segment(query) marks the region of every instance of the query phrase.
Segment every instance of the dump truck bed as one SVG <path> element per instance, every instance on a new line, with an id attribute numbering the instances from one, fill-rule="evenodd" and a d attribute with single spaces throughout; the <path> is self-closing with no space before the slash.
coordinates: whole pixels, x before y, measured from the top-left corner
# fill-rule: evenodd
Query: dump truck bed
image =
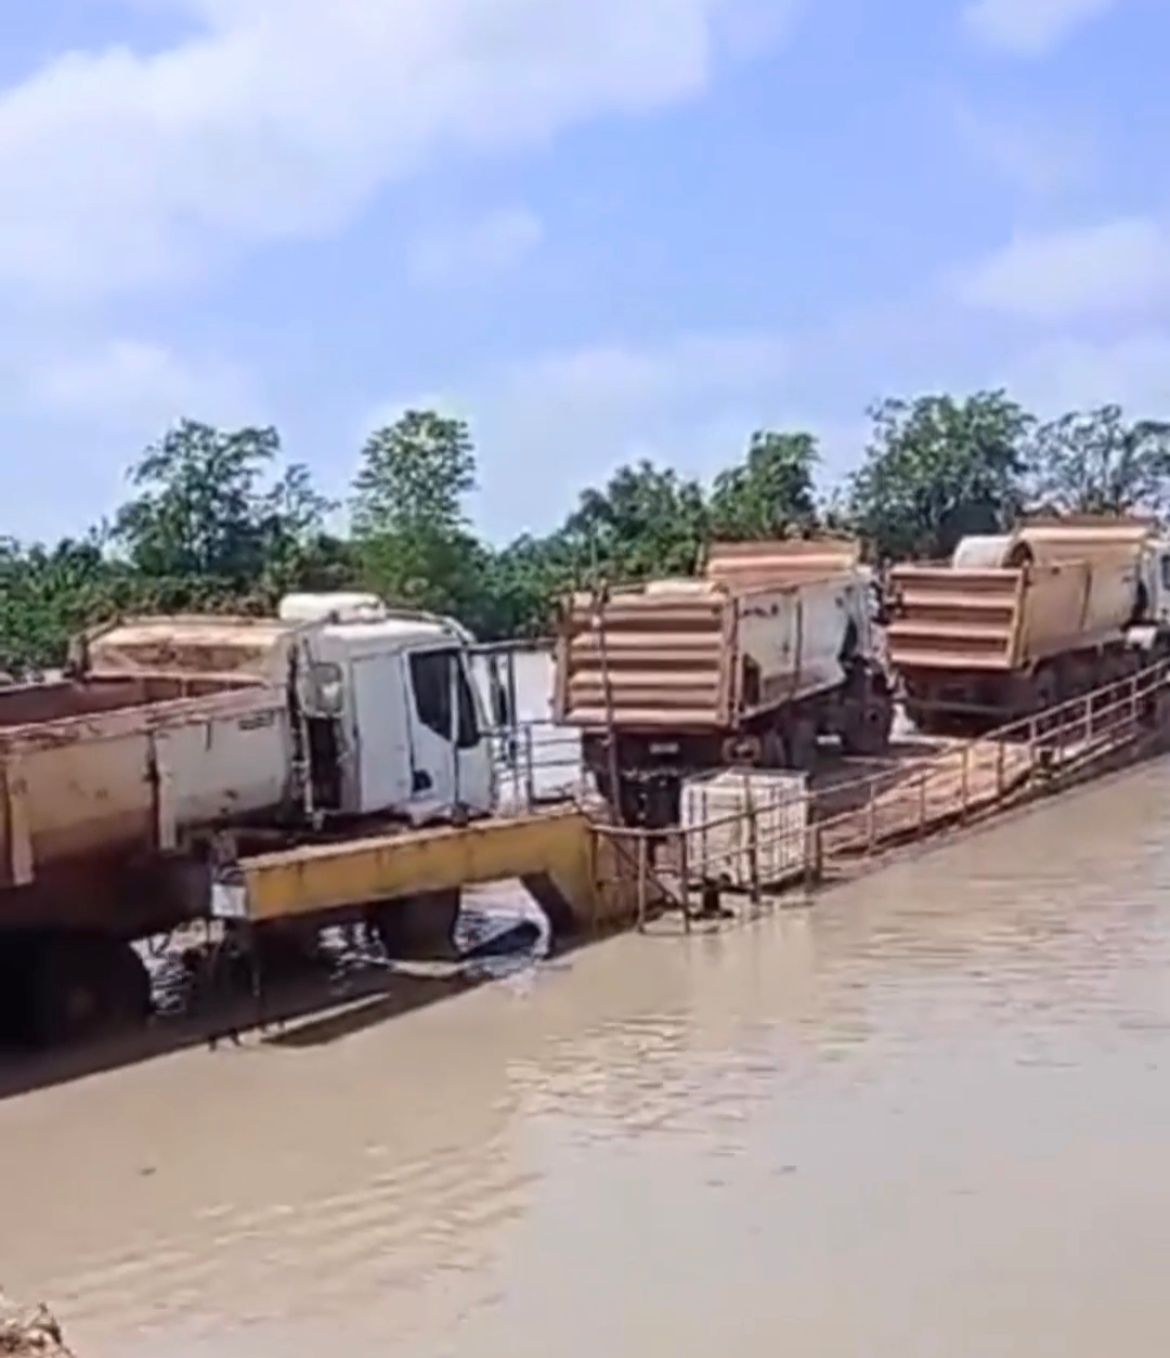
<path id="1" fill-rule="evenodd" d="M 592 596 L 578 593 L 570 600 L 562 616 L 557 649 L 556 717 L 560 723 L 590 727 L 606 725 L 611 715 L 624 726 L 669 729 L 719 727 L 729 723 L 732 703 L 731 666 L 726 663 L 735 646 L 735 599 L 727 590 L 711 584 L 680 582 L 676 585 L 619 591 L 598 608 Z"/>
<path id="2" fill-rule="evenodd" d="M 96 678 L 14 688 L 0 693 L 0 888 L 29 886 L 40 875 L 65 863 L 143 855 L 173 848 L 186 827 L 234 820 L 282 803 L 288 794 L 291 740 L 284 690 L 261 683 L 141 676 Z"/>
<path id="3" fill-rule="evenodd" d="M 888 629 L 891 664 L 898 670 L 940 669 L 1011 672 L 1052 657 L 1120 639 L 1134 611 L 1137 563 L 1129 554 L 1111 553 L 1091 561 L 1057 561 L 1014 568 L 959 569 L 949 566 L 901 566 L 891 573 L 896 615 Z"/>
<path id="4" fill-rule="evenodd" d="M 839 575 L 744 589 L 714 581 L 662 582 L 615 593 L 600 607 L 591 595 L 576 594 L 563 612 L 558 640 L 556 710 L 558 722 L 590 728 L 603 728 L 610 722 L 625 730 L 713 731 L 734 729 L 739 721 L 843 684 L 842 652 L 849 623 L 862 607 L 865 585 L 857 576 Z"/>

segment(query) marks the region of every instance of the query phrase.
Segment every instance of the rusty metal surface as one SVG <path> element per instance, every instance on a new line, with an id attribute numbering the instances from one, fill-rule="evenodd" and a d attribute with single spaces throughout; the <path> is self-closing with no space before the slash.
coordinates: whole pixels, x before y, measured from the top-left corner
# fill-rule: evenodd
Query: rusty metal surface
<path id="1" fill-rule="evenodd" d="M 141 689 L 131 681 L 124 701 L 112 706 L 112 695 L 105 684 L 101 685 L 102 699 L 93 707 L 85 706 L 75 685 L 70 694 L 72 704 L 57 718 L 44 711 L 26 722 L 6 723 L 2 712 L 8 695 L 0 696 L 0 758 L 9 752 L 56 748 L 91 741 L 105 741 L 210 720 L 246 718 L 284 707 L 284 696 L 275 689 L 256 683 L 228 685 L 216 691 L 187 696 L 177 681 L 169 695 L 141 696 Z"/>
<path id="2" fill-rule="evenodd" d="M 364 839 L 304 847 L 243 859 L 239 865 L 247 912 L 254 921 L 286 919 L 379 900 L 414 897 L 420 893 L 466 888 L 472 884 L 513 880 L 535 883 L 543 878 L 564 916 L 558 928 L 576 932 L 595 927 L 628 923 L 635 910 L 636 881 L 621 873 L 612 846 L 597 842 L 593 820 L 580 810 L 560 810 L 537 815 L 490 820 L 465 826 L 396 831 Z"/>
<path id="3" fill-rule="evenodd" d="M 1136 563 L 1131 557 L 1111 551 L 1094 559 L 1058 560 L 1011 569 L 959 569 L 944 567 L 901 566 L 891 573 L 896 615 L 888 630 L 891 664 L 897 669 L 1012 670 L 1059 654 L 1119 639 L 1132 613 L 1136 596 Z"/>
<path id="4" fill-rule="evenodd" d="M 1020 640 L 1020 659 L 1041 659 L 1083 647 L 1119 639 L 1133 613 L 1137 591 L 1136 563 L 1129 557 L 1112 553 L 1089 560 L 1068 560 L 1035 565 L 1028 568 Z"/>
<path id="5" fill-rule="evenodd" d="M 824 578 L 854 571 L 861 560 L 861 544 L 852 540 L 826 538 L 805 540 L 784 540 L 741 543 L 716 543 L 709 548 L 705 568 L 705 579 L 740 589 L 770 585 L 800 583 L 809 579 Z"/>
<path id="6" fill-rule="evenodd" d="M 734 729 L 738 721 L 843 683 L 842 644 L 864 587 L 856 572 L 821 573 L 826 556 L 811 551 L 799 554 L 808 570 L 752 586 L 735 581 L 658 581 L 611 595 L 601 608 L 591 594 L 577 594 L 562 611 L 557 652 L 556 715 L 560 723 L 589 727 L 605 727 L 611 719 L 624 730 L 714 731 Z"/>
<path id="7" fill-rule="evenodd" d="M 286 793 L 290 756 L 284 692 L 255 683 L 197 697 L 179 697 L 0 728 L 0 886 L 25 885 L 51 864 L 95 854 L 154 853 L 181 827 L 214 823 L 278 804 Z"/>
<path id="8" fill-rule="evenodd" d="M 281 671 L 287 646 L 296 629 L 288 623 L 266 618 L 179 615 L 170 617 L 136 618 L 96 631 L 86 639 L 87 671 L 96 675 L 171 674 L 273 678 Z"/>
<path id="9" fill-rule="evenodd" d="M 1015 540 L 1029 547 L 1034 561 L 1049 563 L 1076 560 L 1088 560 L 1118 554 L 1135 558 L 1144 546 L 1157 533 L 1154 521 L 1140 518 L 1080 516 L 1061 519 L 1037 518 L 1023 521 L 1014 535 Z"/>
<path id="10" fill-rule="evenodd" d="M 1017 570 L 956 570 L 949 567 L 900 566 L 891 573 L 891 583 L 896 603 L 896 615 L 887 632 L 891 665 L 898 670 L 932 668 L 986 670 L 1010 670 L 1016 665 L 1024 574 Z"/>
<path id="11" fill-rule="evenodd" d="M 730 704 L 729 667 L 723 662 L 733 642 L 734 600 L 726 590 L 710 584 L 683 583 L 675 590 L 665 584 L 615 593 L 604 605 L 604 628 L 598 625 L 594 599 L 589 594 L 576 594 L 563 610 L 558 644 L 556 708 L 558 721 L 583 726 L 605 726 L 611 706 L 626 725 L 666 728 L 727 724 Z"/>

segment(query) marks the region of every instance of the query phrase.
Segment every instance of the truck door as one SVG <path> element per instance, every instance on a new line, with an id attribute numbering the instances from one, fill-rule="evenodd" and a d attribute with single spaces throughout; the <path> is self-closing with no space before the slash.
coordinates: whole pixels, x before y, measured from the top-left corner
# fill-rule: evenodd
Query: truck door
<path id="1" fill-rule="evenodd" d="M 414 804 L 420 814 L 448 815 L 455 808 L 463 808 L 475 814 L 492 810 L 494 792 L 490 744 L 485 733 L 481 713 L 461 650 L 454 648 L 410 652 L 407 657 L 413 710 L 411 736 Z"/>
<path id="2" fill-rule="evenodd" d="M 355 659 L 352 664 L 359 798 L 359 811 L 364 814 L 406 808 L 412 797 L 409 715 L 402 678 L 402 656 L 389 653 Z"/>

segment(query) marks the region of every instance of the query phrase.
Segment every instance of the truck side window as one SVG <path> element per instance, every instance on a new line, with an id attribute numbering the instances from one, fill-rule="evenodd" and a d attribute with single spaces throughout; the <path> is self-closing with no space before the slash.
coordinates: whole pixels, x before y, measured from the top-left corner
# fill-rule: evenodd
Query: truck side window
<path id="1" fill-rule="evenodd" d="M 456 652 L 425 652 L 410 655 L 411 679 L 419 718 L 425 726 L 443 739 L 451 740 L 453 728 L 451 697 L 453 665 L 459 714 L 459 748 L 471 748 L 478 744 L 480 737 L 474 698 L 464 670 Z"/>
<path id="2" fill-rule="evenodd" d="M 1170 591 L 1170 554 L 1161 556 L 1161 585 L 1164 590 Z"/>
<path id="3" fill-rule="evenodd" d="M 476 705 L 464 665 L 460 663 L 458 656 L 452 656 L 452 662 L 457 666 L 457 696 L 459 711 L 459 749 L 471 749 L 479 743 L 480 736 Z"/>
<path id="4" fill-rule="evenodd" d="M 450 655 L 445 652 L 429 652 L 410 655 L 411 677 L 419 719 L 426 727 L 445 739 L 449 739 L 452 727 L 450 668 Z"/>

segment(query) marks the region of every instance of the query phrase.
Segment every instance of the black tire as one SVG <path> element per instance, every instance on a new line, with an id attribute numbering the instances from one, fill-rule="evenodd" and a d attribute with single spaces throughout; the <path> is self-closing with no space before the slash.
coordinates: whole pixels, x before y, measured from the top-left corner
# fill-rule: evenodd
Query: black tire
<path id="1" fill-rule="evenodd" d="M 782 770 L 790 767 L 791 756 L 789 742 L 780 730 L 774 728 L 766 731 L 761 738 L 760 743 L 761 750 L 760 759 L 761 767 L 772 770 Z"/>
<path id="2" fill-rule="evenodd" d="M 24 1027 L 26 1039 L 37 1045 L 57 1045 L 135 1028 L 143 1024 L 151 1011 L 151 982 L 145 965 L 129 943 L 100 935 L 62 934 L 45 937 L 29 947 L 24 984 Z"/>
<path id="3" fill-rule="evenodd" d="M 842 748 L 846 754 L 865 757 L 875 757 L 886 753 L 889 749 L 894 717 L 894 704 L 889 694 L 872 690 L 864 700 L 852 700 L 847 703 L 841 733 Z"/>
<path id="4" fill-rule="evenodd" d="M 796 770 L 810 773 L 816 770 L 818 759 L 818 744 L 816 724 L 811 718 L 802 718 L 793 722 L 788 732 L 786 739 L 790 767 Z"/>
<path id="5" fill-rule="evenodd" d="M 923 704 L 908 701 L 904 705 L 905 716 L 919 734 L 931 734 L 932 712 Z"/>
<path id="6" fill-rule="evenodd" d="M 1033 677 L 1030 701 L 1030 709 L 1033 714 L 1040 714 L 1058 705 L 1061 699 L 1061 693 L 1058 674 L 1054 667 L 1043 666 L 1038 669 Z"/>

